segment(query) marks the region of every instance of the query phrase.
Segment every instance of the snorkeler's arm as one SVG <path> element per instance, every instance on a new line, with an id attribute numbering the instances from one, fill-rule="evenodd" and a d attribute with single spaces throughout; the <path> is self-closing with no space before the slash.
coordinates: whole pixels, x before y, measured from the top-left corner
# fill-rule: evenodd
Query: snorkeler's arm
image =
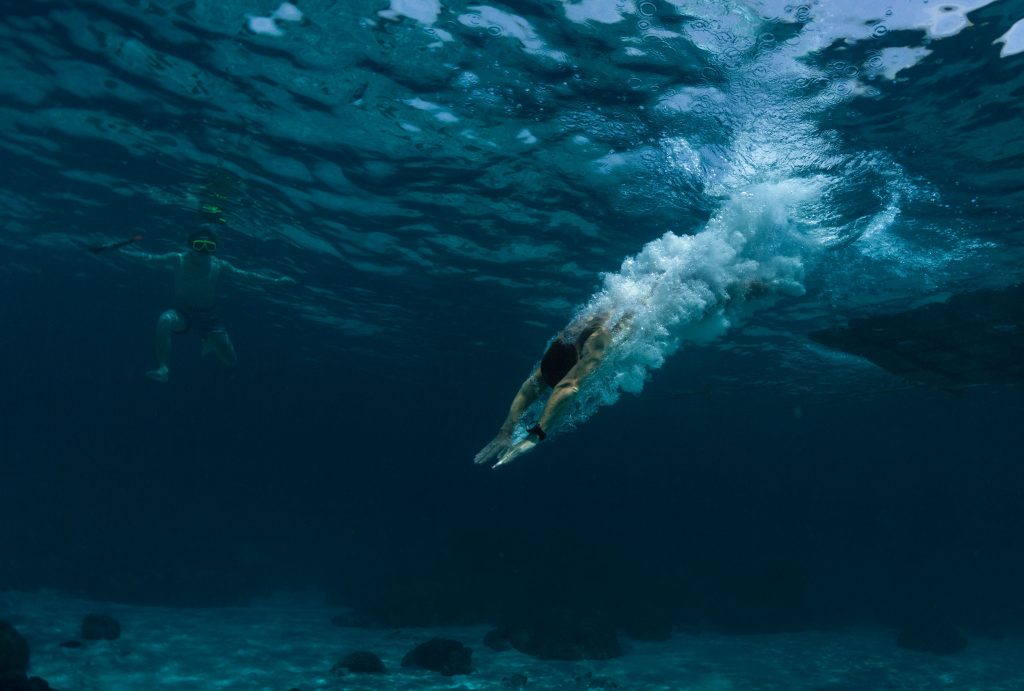
<path id="1" fill-rule="evenodd" d="M 523 383 L 514 398 L 507 416 L 498 433 L 474 458 L 475 464 L 486 463 L 507 450 L 511 443 L 511 435 L 517 421 L 525 410 L 540 396 L 544 386 L 541 372 L 538 367 Z"/>
<path id="2" fill-rule="evenodd" d="M 128 257 L 150 265 L 168 268 L 176 268 L 181 258 L 181 253 L 175 252 L 156 254 L 137 249 L 133 247 L 129 246 L 120 248 L 120 252 Z"/>
<path id="3" fill-rule="evenodd" d="M 258 271 L 247 270 L 238 268 L 226 260 L 218 260 L 218 262 L 225 272 L 239 279 L 273 284 L 292 283 L 296 283 L 295 279 L 288 276 L 276 276 Z"/>
<path id="4" fill-rule="evenodd" d="M 510 462 L 519 456 L 530 451 L 545 437 L 547 432 L 562 418 L 585 379 L 592 374 L 604 359 L 611 336 L 610 330 L 602 327 L 595 331 L 583 346 L 579 361 L 556 386 L 548 400 L 536 426 L 531 429 L 527 437 L 501 453 L 494 467 L 499 467 Z"/>

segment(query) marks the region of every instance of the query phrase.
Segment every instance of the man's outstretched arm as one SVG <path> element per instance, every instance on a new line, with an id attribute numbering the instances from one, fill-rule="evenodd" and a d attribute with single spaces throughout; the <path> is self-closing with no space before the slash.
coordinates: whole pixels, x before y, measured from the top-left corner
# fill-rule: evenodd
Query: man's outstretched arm
<path id="1" fill-rule="evenodd" d="M 568 409 L 569 405 L 578 393 L 583 381 L 592 374 L 604 359 L 611 335 L 607 329 L 599 328 L 586 342 L 583 347 L 580 360 L 556 386 L 548 400 L 536 426 L 531 429 L 528 436 L 513 446 L 505 449 L 499 456 L 495 468 L 505 465 L 521 455 L 530 451 L 546 436 L 546 432 L 556 425 Z"/>
<path id="2" fill-rule="evenodd" d="M 233 276 L 242 280 L 274 284 L 296 283 L 295 279 L 291 277 L 282 275 L 277 276 L 259 271 L 241 269 L 237 267 L 225 260 L 218 260 L 225 272 Z"/>
<path id="3" fill-rule="evenodd" d="M 120 248 L 120 252 L 132 259 L 140 261 L 149 265 L 167 268 L 175 268 L 180 260 L 182 254 L 178 252 L 172 252 L 156 254 L 137 249 L 131 246 Z"/>
<path id="4" fill-rule="evenodd" d="M 475 456 L 474 461 L 479 464 L 489 462 L 501 453 L 505 452 L 511 443 L 511 435 L 517 421 L 525 410 L 535 401 L 539 398 L 543 390 L 544 384 L 540 369 L 538 368 L 524 381 L 512 402 L 507 416 L 495 438 Z"/>

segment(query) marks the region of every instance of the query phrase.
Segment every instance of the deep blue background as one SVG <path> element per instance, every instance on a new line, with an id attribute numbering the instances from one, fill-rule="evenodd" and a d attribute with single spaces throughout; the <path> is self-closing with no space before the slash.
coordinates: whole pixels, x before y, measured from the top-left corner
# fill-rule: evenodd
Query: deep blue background
<path id="1" fill-rule="evenodd" d="M 661 370 L 644 395 L 602 411 L 584 432 L 568 435 L 501 472 L 474 467 L 471 456 L 489 438 L 538 343 L 510 329 L 506 353 L 422 352 L 382 341 L 378 357 L 308 361 L 294 355 L 320 336 L 315 329 L 264 326 L 258 300 L 229 290 L 224 311 L 241 356 L 234 371 L 200 359 L 195 339 L 177 338 L 172 382 L 163 388 L 141 376 L 151 357 L 151 324 L 167 301 L 170 274 L 132 265 L 130 290 L 113 274 L 51 263 L 32 279 L 4 277 L 0 355 L 6 366 L 0 399 L 5 469 L 0 500 L 0 588 L 48 585 L 119 600 L 189 604 L 239 601 L 279 589 L 314 587 L 383 621 L 398 623 L 495 620 L 525 605 L 608 612 L 656 605 L 683 621 L 709 621 L 727 628 L 760 630 L 846 621 L 897 619 L 909 603 L 924 602 L 967 623 L 1007 626 L 1024 612 L 1018 582 L 1024 576 L 1020 396 L 1016 389 L 948 394 L 913 388 L 868 395 L 803 397 L 739 387 L 700 394 L 710 372 L 743 366 L 732 356 L 703 349 L 686 350 Z"/>

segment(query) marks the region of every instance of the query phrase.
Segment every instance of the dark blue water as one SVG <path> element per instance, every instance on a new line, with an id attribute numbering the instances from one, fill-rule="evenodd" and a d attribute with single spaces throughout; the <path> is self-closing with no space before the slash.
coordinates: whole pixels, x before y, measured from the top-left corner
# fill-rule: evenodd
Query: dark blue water
<path id="1" fill-rule="evenodd" d="M 1020 375 L 1019 320 L 973 324 L 972 359 L 1001 348 L 1001 364 L 979 383 L 975 366 L 890 368 L 820 344 L 810 334 L 987 291 L 997 296 L 1024 276 L 1022 77 L 1021 2 L 685 2 L 681 0 L 556 2 L 303 2 L 297 7 L 255 0 L 90 2 L 37 0 L 4 4 L 0 25 L 0 161 L 3 165 L 0 282 L 0 588 L 54 587 L 110 600 L 181 605 L 239 602 L 277 590 L 312 588 L 385 624 L 494 622 L 551 609 L 613 621 L 699 622 L 728 631 L 773 631 L 858 622 L 895 624 L 918 612 L 986 632 L 1018 627 L 1024 617 Z M 295 286 L 225 280 L 220 311 L 239 354 L 236 368 L 221 367 L 192 335 L 175 338 L 170 382 L 151 382 L 155 320 L 173 302 L 172 275 L 120 251 L 88 252 L 87 247 L 142 235 L 135 248 L 150 253 L 181 251 L 213 193 L 223 211 L 218 256 L 246 269 L 294 277 Z M 473 465 L 551 337 L 575 315 L 599 308 L 633 320 L 566 423 L 533 452 L 496 471 Z M 940 323 L 932 330 L 960 363 L 964 334 Z M 911 334 L 889 339 L 913 354 Z"/>

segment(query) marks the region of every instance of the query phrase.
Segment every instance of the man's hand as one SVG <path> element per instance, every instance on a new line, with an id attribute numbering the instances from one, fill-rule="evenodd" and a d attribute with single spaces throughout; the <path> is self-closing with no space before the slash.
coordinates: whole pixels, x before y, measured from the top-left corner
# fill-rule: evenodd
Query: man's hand
<path id="1" fill-rule="evenodd" d="M 506 448 L 500 455 L 497 462 L 493 467 L 495 469 L 511 462 L 520 456 L 532 450 L 539 442 L 539 438 L 532 434 L 510 448 Z"/>
<path id="2" fill-rule="evenodd" d="M 484 447 L 474 458 L 475 463 L 480 464 L 489 463 L 497 456 L 505 452 L 511 443 L 511 432 L 502 429 L 495 438 Z"/>

